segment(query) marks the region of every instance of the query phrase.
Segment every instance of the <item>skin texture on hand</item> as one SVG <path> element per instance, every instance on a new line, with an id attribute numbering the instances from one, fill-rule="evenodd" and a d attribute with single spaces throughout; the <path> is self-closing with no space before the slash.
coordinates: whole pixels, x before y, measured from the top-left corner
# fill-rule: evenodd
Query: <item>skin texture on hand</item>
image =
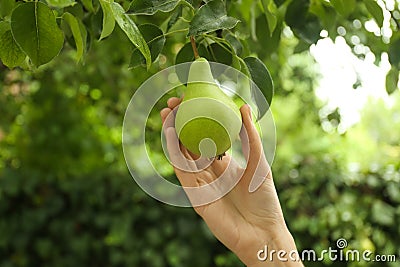
<path id="1" fill-rule="evenodd" d="M 290 251 L 296 249 L 294 241 L 286 226 L 274 184 L 271 171 L 264 154 L 261 140 L 251 118 L 251 111 L 248 105 L 242 106 L 240 110 L 243 124 L 240 134 L 243 153 L 247 161 L 247 165 L 244 169 L 236 163 L 230 155 L 223 156 L 222 160 L 212 159 L 199 159 L 180 144 L 174 126 L 175 109 L 179 106 L 181 99 L 171 98 L 167 101 L 168 107 L 163 109 L 160 114 L 163 122 L 164 133 L 166 137 L 168 153 L 173 164 L 176 175 L 183 187 L 188 188 L 197 188 L 209 184 L 223 176 L 238 178 L 236 184 L 227 194 L 213 202 L 203 205 L 196 205 L 202 198 L 197 191 L 185 190 L 196 211 L 204 220 L 213 234 L 228 248 L 232 251 L 248 266 L 304 266 L 299 262 L 262 262 L 257 259 L 257 252 L 268 244 L 269 249 Z"/>

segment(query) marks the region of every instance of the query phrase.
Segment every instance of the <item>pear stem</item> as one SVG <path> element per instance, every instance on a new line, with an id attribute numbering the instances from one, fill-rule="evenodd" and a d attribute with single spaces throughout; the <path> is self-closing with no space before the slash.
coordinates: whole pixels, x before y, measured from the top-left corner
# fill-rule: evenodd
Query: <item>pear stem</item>
<path id="1" fill-rule="evenodd" d="M 197 59 L 201 57 L 199 56 L 196 44 L 194 37 L 195 36 L 190 36 L 190 39 L 194 55 L 195 59 Z"/>

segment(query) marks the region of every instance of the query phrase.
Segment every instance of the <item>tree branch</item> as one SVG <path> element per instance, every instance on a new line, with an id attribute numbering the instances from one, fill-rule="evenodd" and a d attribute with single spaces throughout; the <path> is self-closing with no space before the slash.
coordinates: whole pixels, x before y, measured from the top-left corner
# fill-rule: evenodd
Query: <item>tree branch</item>
<path id="1" fill-rule="evenodd" d="M 190 39 L 194 55 L 195 59 L 197 59 L 201 56 L 199 56 L 196 44 L 194 37 L 195 36 L 190 36 Z"/>

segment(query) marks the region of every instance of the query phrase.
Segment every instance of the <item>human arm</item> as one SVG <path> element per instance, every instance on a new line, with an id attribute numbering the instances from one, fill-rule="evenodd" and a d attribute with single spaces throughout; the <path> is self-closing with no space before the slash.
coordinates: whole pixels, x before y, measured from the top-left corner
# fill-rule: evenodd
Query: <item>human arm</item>
<path id="1" fill-rule="evenodd" d="M 227 194 L 215 201 L 202 205 L 194 205 L 199 197 L 193 192 L 187 192 L 189 198 L 192 202 L 195 210 L 204 220 L 213 234 L 227 247 L 231 250 L 248 266 L 254 267 L 263 266 L 304 266 L 298 261 L 282 261 L 277 257 L 263 261 L 258 258 L 258 252 L 267 246 L 269 250 L 284 251 L 288 254 L 292 251 L 297 251 L 294 241 L 286 225 L 273 180 L 272 173 L 264 154 L 260 137 L 252 121 L 250 107 L 246 104 L 240 109 L 243 125 L 240 135 L 243 153 L 247 159 L 247 164 L 245 168 L 240 167 L 228 154 L 221 160 L 213 159 L 209 166 L 203 169 L 199 168 L 198 164 L 193 162 L 198 158 L 180 144 L 174 126 L 174 109 L 181 103 L 179 98 L 171 98 L 168 102 L 168 107 L 161 111 L 168 151 L 173 161 L 183 161 L 191 171 L 183 170 L 174 166 L 175 172 L 183 187 L 199 187 L 211 183 L 223 175 L 231 176 L 231 178 L 238 177 L 238 182 Z M 184 159 L 178 157 L 182 154 Z"/>

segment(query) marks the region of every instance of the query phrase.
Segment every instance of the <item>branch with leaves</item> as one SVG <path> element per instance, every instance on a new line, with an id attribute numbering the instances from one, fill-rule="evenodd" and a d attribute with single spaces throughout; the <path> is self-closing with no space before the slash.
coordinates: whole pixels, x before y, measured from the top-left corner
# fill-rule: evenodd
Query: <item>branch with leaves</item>
<path id="1" fill-rule="evenodd" d="M 172 0 L 168 1 L 154 0 L 126 0 L 115 2 L 111 0 L 45 0 L 30 2 L 24 2 L 13 0 L 0 0 L 0 58 L 3 64 L 11 68 L 18 67 L 33 69 L 52 61 L 58 54 L 68 50 L 72 47 L 75 51 L 75 59 L 78 63 L 85 61 L 85 57 L 95 42 L 105 42 L 114 31 L 117 24 L 132 44 L 131 67 L 144 66 L 147 70 L 155 63 L 165 47 L 167 37 L 186 33 L 186 43 L 176 55 L 176 64 L 192 60 L 193 54 L 189 56 L 186 44 L 195 46 L 198 54 L 210 60 L 230 65 L 244 72 L 254 79 L 255 75 L 252 70 L 261 68 L 266 74 L 268 71 L 262 61 L 268 63 L 280 50 L 282 34 L 290 29 L 298 41 L 295 53 L 304 51 L 321 39 L 321 32 L 325 30 L 330 38 L 335 39 L 338 35 L 338 26 L 345 28 L 347 32 L 342 36 L 352 49 L 359 45 L 351 41 L 355 35 L 379 58 L 382 53 L 388 53 L 392 69 L 387 78 L 388 92 L 394 91 L 397 85 L 400 62 L 398 51 L 400 36 L 398 30 L 399 2 L 391 6 L 385 1 L 367 0 L 363 1 L 349 0 L 332 0 L 328 2 L 321 0 L 259 0 L 255 1 L 193 0 Z M 262 90 L 268 101 L 272 100 L 273 88 L 268 77 L 263 80 L 259 78 L 254 81 Z M 380 34 L 371 34 L 363 25 L 372 20 L 381 30 Z M 385 11 L 392 15 L 389 24 L 385 23 Z M 248 66 L 249 62 L 257 62 L 258 66 Z M 261 60 L 244 60 L 255 56 Z M 391 29 L 391 36 L 383 35 Z"/>

